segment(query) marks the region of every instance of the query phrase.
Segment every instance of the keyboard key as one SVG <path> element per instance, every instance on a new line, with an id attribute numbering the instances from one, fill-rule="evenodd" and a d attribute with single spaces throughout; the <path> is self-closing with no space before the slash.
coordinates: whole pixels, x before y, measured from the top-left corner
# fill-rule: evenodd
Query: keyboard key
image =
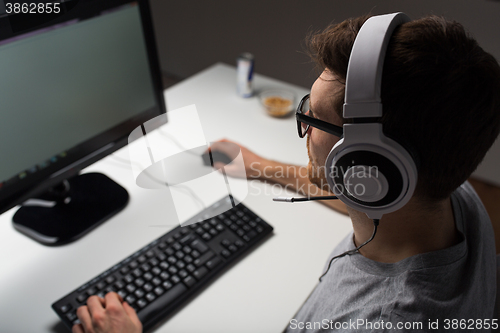
<path id="1" fill-rule="evenodd" d="M 170 265 L 166 262 L 164 261 L 160 263 L 159 267 L 162 269 L 167 269 Z"/>
<path id="2" fill-rule="evenodd" d="M 226 258 L 228 258 L 231 254 L 232 253 L 227 250 L 224 250 L 220 253 Z"/>
<path id="3" fill-rule="evenodd" d="M 227 247 L 231 245 L 231 243 L 228 239 L 224 239 L 221 241 L 221 245 L 225 247 Z"/>
<path id="4" fill-rule="evenodd" d="M 205 232 L 202 236 L 203 239 L 207 241 L 209 241 L 212 237 L 209 233 Z"/>
<path id="5" fill-rule="evenodd" d="M 185 278 L 189 275 L 188 274 L 186 270 L 181 270 L 180 272 L 179 270 L 178 276 L 179 274 L 180 278 L 184 279 Z"/>
<path id="6" fill-rule="evenodd" d="M 193 286 L 196 282 L 196 281 L 192 276 L 188 276 L 182 281 L 189 287 Z"/>
<path id="7" fill-rule="evenodd" d="M 209 232 L 211 236 L 216 236 L 218 233 L 216 229 L 210 229 Z"/>
<path id="8" fill-rule="evenodd" d="M 113 276 L 109 276 L 105 279 L 106 283 L 110 284 L 114 282 L 115 281 L 115 277 Z"/>
<path id="9" fill-rule="evenodd" d="M 77 317 L 76 312 L 71 312 L 67 314 L 66 317 L 66 319 L 67 317 L 69 321 L 72 322 L 77 319 Z"/>
<path id="10" fill-rule="evenodd" d="M 155 255 L 154 251 L 150 250 L 146 252 L 146 256 L 149 258 L 155 257 L 153 256 Z"/>
<path id="11" fill-rule="evenodd" d="M 158 267 L 154 267 L 151 271 L 152 274 L 157 275 L 161 273 L 161 269 Z"/>
<path id="12" fill-rule="evenodd" d="M 133 270 L 133 269 L 137 268 L 139 264 L 138 263 L 137 261 L 134 261 L 129 264 L 129 268 Z"/>
<path id="13" fill-rule="evenodd" d="M 199 267 L 196 271 L 193 272 L 193 276 L 197 279 L 199 280 L 200 279 L 204 276 L 205 276 L 208 271 L 207 268 L 203 267 Z"/>
<path id="14" fill-rule="evenodd" d="M 177 275 L 173 275 L 171 278 L 171 282 L 174 284 L 178 284 L 176 283 L 180 282 L 180 279 Z"/>
<path id="15" fill-rule="evenodd" d="M 140 277 L 141 276 L 143 272 L 142 273 L 141 269 L 137 268 L 131 273 L 136 277 Z"/>
<path id="16" fill-rule="evenodd" d="M 155 277 L 151 282 L 153 283 L 153 285 L 157 286 L 161 284 L 162 282 L 162 281 L 159 277 Z"/>
<path id="17" fill-rule="evenodd" d="M 236 242 L 235 240 L 235 245 L 239 247 L 243 247 L 244 245 L 244 244 L 241 240 L 237 240 Z"/>
<path id="18" fill-rule="evenodd" d="M 86 301 L 87 297 L 87 295 L 86 294 L 82 294 L 78 296 L 77 299 L 78 302 L 83 303 Z"/>
<path id="19" fill-rule="evenodd" d="M 212 269 L 222 262 L 220 258 L 216 257 L 214 257 L 214 258 L 208 261 L 207 260 L 206 267 L 208 267 L 210 269 Z"/>
<path id="20" fill-rule="evenodd" d="M 183 252 L 187 254 L 191 253 L 192 249 L 188 246 L 184 246 L 182 250 L 183 250 Z"/>
<path id="21" fill-rule="evenodd" d="M 215 255 L 214 254 L 213 252 L 207 252 L 202 256 L 194 261 L 194 265 L 198 267 L 204 264 Z"/>
<path id="22" fill-rule="evenodd" d="M 97 289 L 93 287 L 91 288 L 87 291 L 87 295 L 90 296 L 95 295 L 97 293 Z"/>
<path id="23" fill-rule="evenodd" d="M 126 286 L 126 290 L 130 293 L 134 292 L 136 289 L 136 288 L 133 284 L 129 284 Z"/>
<path id="24" fill-rule="evenodd" d="M 119 295 L 124 299 L 127 295 L 127 292 L 124 290 L 120 290 L 116 293 Z"/>
<path id="25" fill-rule="evenodd" d="M 144 295 L 145 294 L 143 290 L 141 289 L 137 289 L 134 293 L 137 298 L 142 298 Z"/>
<path id="26" fill-rule="evenodd" d="M 166 280 L 170 277 L 170 273 L 169 275 L 166 271 L 162 271 L 164 272 L 161 272 L 160 277 L 161 278 L 164 280 Z"/>
<path id="27" fill-rule="evenodd" d="M 167 248 L 165 251 L 165 253 L 169 256 L 173 255 L 175 252 L 173 248 Z"/>
<path id="28" fill-rule="evenodd" d="M 100 290 L 105 288 L 106 286 L 106 282 L 102 281 L 100 282 L 96 285 L 96 287 L 99 291 Z"/>
<path id="29" fill-rule="evenodd" d="M 145 281 L 143 279 L 139 278 L 135 280 L 135 285 L 138 287 L 142 287 L 144 285 Z"/>
<path id="30" fill-rule="evenodd" d="M 253 230 L 249 232 L 248 231 L 247 236 L 251 239 L 253 239 L 256 235 L 257 237 L 257 235 L 256 231 L 253 231 Z"/>
<path id="31" fill-rule="evenodd" d="M 147 264 L 143 264 L 141 267 L 142 271 L 146 272 L 150 270 L 151 268 L 152 267 Z"/>
<path id="32" fill-rule="evenodd" d="M 179 243 L 174 243 L 172 246 L 173 249 L 177 251 L 181 250 L 182 249 L 182 245 Z"/>
<path id="33" fill-rule="evenodd" d="M 189 264 L 186 268 L 189 272 L 194 272 L 192 271 L 196 270 L 196 268 L 193 264 Z"/>
<path id="34" fill-rule="evenodd" d="M 148 293 L 145 297 L 147 301 L 152 302 L 154 299 L 155 301 L 156 296 L 152 293 Z"/>
<path id="35" fill-rule="evenodd" d="M 172 266 L 170 268 L 169 266 L 168 272 L 172 274 L 176 274 L 177 272 L 178 271 L 176 267 Z"/>
<path id="36" fill-rule="evenodd" d="M 191 241 L 192 239 L 193 241 L 194 236 L 190 234 L 191 235 L 188 235 L 183 238 L 179 241 L 181 244 L 185 245 Z"/>
<path id="37" fill-rule="evenodd" d="M 184 252 L 180 251 L 177 251 L 176 254 L 175 254 L 177 258 L 181 259 L 185 256 Z"/>
<path id="38" fill-rule="evenodd" d="M 225 230 L 224 226 L 222 224 L 218 224 L 216 227 L 216 230 L 219 232 L 221 232 Z"/>
<path id="39" fill-rule="evenodd" d="M 136 304 L 137 305 L 141 308 L 143 308 L 148 304 L 145 300 L 141 298 L 141 299 L 138 300 Z"/>
<path id="40" fill-rule="evenodd" d="M 171 288 L 173 286 L 172 283 L 168 282 L 170 281 L 166 281 L 164 282 L 163 282 L 162 286 L 167 290 Z"/>
<path id="41" fill-rule="evenodd" d="M 157 287 L 154 289 L 154 293 L 158 296 L 159 296 L 164 293 L 164 291 L 161 287 Z"/>
<path id="42" fill-rule="evenodd" d="M 127 283 L 132 283 L 130 282 L 134 281 L 135 278 L 131 275 L 130 274 L 126 276 L 124 277 L 126 278 L 124 278 Z"/>
<path id="43" fill-rule="evenodd" d="M 195 251 L 192 251 L 191 255 L 193 258 L 197 258 L 201 255 L 200 254 L 197 250 L 193 250 Z"/>
<path id="44" fill-rule="evenodd" d="M 151 280 L 153 277 L 153 275 L 152 274 L 148 272 L 149 273 L 145 273 L 143 276 L 143 278 L 147 281 Z"/>
<path id="45" fill-rule="evenodd" d="M 128 295 L 125 299 L 125 301 L 131 305 L 136 301 L 136 300 L 135 296 L 131 295 Z"/>
<path id="46" fill-rule="evenodd" d="M 118 281 L 115 283 L 115 287 L 117 290 L 121 289 L 125 287 L 125 283 L 122 281 Z"/>
<path id="47" fill-rule="evenodd" d="M 147 259 L 145 255 L 141 255 L 140 257 L 139 255 L 138 262 L 140 263 L 144 263 Z"/>
<path id="48" fill-rule="evenodd" d="M 147 292 L 151 292 L 149 291 L 153 290 L 153 285 L 149 283 L 146 283 L 143 287 L 143 289 Z"/>
<path id="49" fill-rule="evenodd" d="M 208 250 L 208 246 L 207 246 L 202 242 L 198 240 L 196 240 L 191 243 L 191 247 L 196 250 L 202 253 L 206 252 Z"/>
<path id="50" fill-rule="evenodd" d="M 227 248 L 232 252 L 236 252 L 238 249 L 235 245 L 231 245 Z"/>
<path id="51" fill-rule="evenodd" d="M 60 307 L 60 311 L 63 313 L 65 313 L 72 309 L 72 308 L 71 304 L 67 304 L 65 305 L 64 305 Z"/>
<path id="52" fill-rule="evenodd" d="M 184 262 L 188 264 L 192 262 L 193 262 L 194 259 L 190 256 L 188 255 L 186 256 L 185 256 L 183 260 L 184 260 Z"/>

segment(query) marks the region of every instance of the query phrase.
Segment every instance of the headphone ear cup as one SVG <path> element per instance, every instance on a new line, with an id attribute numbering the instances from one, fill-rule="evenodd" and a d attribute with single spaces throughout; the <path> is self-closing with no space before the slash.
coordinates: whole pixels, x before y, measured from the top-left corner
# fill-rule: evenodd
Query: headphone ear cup
<path id="1" fill-rule="evenodd" d="M 337 197 L 347 205 L 357 210 L 365 212 L 372 218 L 379 218 L 371 216 L 388 213 L 398 209 L 408 202 L 413 194 L 417 179 L 417 171 L 416 166 L 410 154 L 398 143 L 386 137 L 381 133 L 382 125 L 378 123 L 368 124 L 345 124 L 346 137 L 351 140 L 342 139 L 331 150 L 327 158 L 325 166 L 325 175 L 331 190 Z M 358 133 L 364 133 L 361 137 Z M 352 134 L 357 131 L 358 135 Z"/>

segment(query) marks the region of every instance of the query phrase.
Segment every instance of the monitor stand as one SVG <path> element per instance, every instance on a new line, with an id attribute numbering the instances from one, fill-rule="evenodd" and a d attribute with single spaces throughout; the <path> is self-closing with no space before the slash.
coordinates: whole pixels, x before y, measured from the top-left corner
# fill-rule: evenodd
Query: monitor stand
<path id="1" fill-rule="evenodd" d="M 85 173 L 66 180 L 35 198 L 27 200 L 15 214 L 13 218 L 13 226 L 22 233 L 45 245 L 60 245 L 69 243 L 78 239 L 120 211 L 127 205 L 129 197 L 128 192 L 121 186 L 103 174 L 97 173 Z"/>

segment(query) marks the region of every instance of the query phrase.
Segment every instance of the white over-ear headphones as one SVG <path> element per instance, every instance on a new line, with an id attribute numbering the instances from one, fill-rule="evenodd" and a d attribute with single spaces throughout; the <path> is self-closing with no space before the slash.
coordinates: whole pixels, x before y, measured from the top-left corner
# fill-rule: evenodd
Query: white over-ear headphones
<path id="1" fill-rule="evenodd" d="M 326 160 L 326 178 L 331 189 L 343 203 L 357 210 L 364 212 L 370 219 L 380 219 L 383 215 L 397 210 L 406 204 L 412 196 L 417 182 L 417 167 L 413 157 L 402 145 L 384 135 L 381 123 L 373 122 L 373 118 L 382 116 L 383 112 L 380 95 L 383 64 L 387 47 L 392 33 L 397 26 L 411 20 L 403 12 L 371 17 L 362 26 L 353 45 L 348 66 L 343 113 L 344 118 L 354 118 L 354 123 L 343 124 L 344 134 L 342 139 L 333 147 Z"/>

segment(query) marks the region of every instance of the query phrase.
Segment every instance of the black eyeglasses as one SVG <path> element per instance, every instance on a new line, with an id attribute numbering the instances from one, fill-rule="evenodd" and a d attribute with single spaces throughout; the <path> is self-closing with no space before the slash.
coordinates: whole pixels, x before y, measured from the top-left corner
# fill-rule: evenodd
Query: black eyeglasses
<path id="1" fill-rule="evenodd" d="M 300 138 L 304 138 L 310 126 L 312 126 L 326 132 L 339 137 L 343 136 L 343 128 L 329 123 L 306 115 L 306 114 L 310 109 L 310 104 L 309 93 L 303 97 L 298 106 L 296 112 L 296 116 L 298 132 Z"/>

